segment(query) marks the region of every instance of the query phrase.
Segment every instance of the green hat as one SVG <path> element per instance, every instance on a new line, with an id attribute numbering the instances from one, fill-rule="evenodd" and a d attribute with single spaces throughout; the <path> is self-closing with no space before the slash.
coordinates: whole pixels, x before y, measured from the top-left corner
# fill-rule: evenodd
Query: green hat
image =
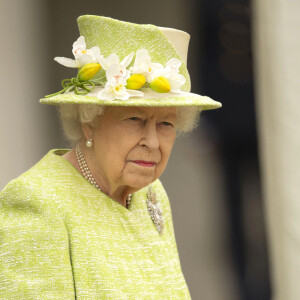
<path id="1" fill-rule="evenodd" d="M 76 77 L 62 80 L 63 90 L 51 95 L 46 96 L 39 101 L 45 104 L 64 104 L 68 103 L 109 105 L 110 106 L 139 106 L 162 107 L 185 106 L 197 106 L 202 110 L 215 109 L 221 107 L 221 103 L 213 100 L 208 97 L 190 93 L 190 78 L 186 65 L 186 61 L 189 39 L 189 35 L 182 31 L 174 29 L 158 27 L 153 25 L 143 25 L 125 22 L 105 17 L 86 15 L 78 18 L 80 36 L 73 46 L 74 59 L 59 57 L 55 57 L 56 61 L 65 66 L 79 69 Z"/>

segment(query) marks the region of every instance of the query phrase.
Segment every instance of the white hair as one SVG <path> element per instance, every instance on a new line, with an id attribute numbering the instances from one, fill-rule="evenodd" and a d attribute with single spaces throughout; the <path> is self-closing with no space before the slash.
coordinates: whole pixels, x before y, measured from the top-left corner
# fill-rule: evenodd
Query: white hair
<path id="1" fill-rule="evenodd" d="M 76 143 L 80 141 L 83 137 L 83 133 L 81 125 L 83 123 L 88 123 L 92 122 L 95 118 L 104 114 L 105 112 L 106 106 L 97 105 L 91 104 L 60 104 L 59 109 L 60 117 L 64 133 L 68 140 L 72 143 Z M 194 107 L 179 107 L 177 112 L 176 125 L 176 130 L 178 135 L 183 133 L 187 133 L 193 129 L 198 125 L 199 117 L 201 111 L 198 107 Z"/>

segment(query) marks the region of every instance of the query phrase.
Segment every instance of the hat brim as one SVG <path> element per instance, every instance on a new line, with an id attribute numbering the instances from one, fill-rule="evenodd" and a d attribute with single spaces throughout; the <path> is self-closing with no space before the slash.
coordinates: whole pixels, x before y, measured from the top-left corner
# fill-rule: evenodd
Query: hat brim
<path id="1" fill-rule="evenodd" d="M 69 93 L 61 94 L 47 98 L 40 99 L 40 102 L 44 104 L 56 105 L 65 104 L 93 104 L 107 106 L 130 106 L 153 107 L 186 107 L 193 106 L 198 107 L 202 110 L 208 110 L 220 108 L 222 105 L 220 102 L 213 100 L 209 97 L 187 92 L 173 93 L 156 93 L 149 89 L 141 89 L 145 95 L 142 97 L 132 97 L 126 100 L 122 100 L 116 99 L 111 101 L 107 100 L 99 99 L 96 95 L 101 89 L 97 89 L 98 91 L 94 91 L 86 95 L 77 95 L 73 92 Z"/>

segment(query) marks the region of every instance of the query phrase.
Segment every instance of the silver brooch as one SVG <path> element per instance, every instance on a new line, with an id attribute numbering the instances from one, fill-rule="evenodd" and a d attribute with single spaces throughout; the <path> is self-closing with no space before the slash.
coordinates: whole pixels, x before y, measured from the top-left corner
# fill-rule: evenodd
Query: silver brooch
<path id="1" fill-rule="evenodd" d="M 162 212 L 159 206 L 158 205 L 156 198 L 156 194 L 157 193 L 153 192 L 152 187 L 149 187 L 147 195 L 147 205 L 149 213 L 156 228 L 160 235 L 162 235 L 164 227 Z"/>

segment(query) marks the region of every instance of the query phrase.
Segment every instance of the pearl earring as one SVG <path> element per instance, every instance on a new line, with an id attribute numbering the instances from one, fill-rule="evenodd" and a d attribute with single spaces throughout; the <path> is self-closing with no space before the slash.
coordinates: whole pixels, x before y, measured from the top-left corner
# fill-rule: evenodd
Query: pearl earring
<path id="1" fill-rule="evenodd" d="M 86 141 L 86 146 L 89 148 L 93 146 L 93 141 L 94 140 L 90 139 Z"/>

